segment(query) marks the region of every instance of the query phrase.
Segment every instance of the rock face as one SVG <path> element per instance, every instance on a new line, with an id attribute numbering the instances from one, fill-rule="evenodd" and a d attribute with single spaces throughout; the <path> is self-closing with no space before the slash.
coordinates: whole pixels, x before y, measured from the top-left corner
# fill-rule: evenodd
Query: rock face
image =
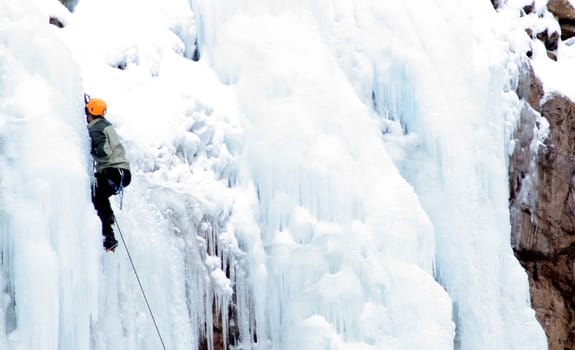
<path id="1" fill-rule="evenodd" d="M 501 6 L 501 4 L 502 0 L 491 0 L 491 2 L 494 8 L 497 9 Z"/>
<path id="2" fill-rule="evenodd" d="M 575 195 L 574 191 L 575 175 L 575 103 L 566 97 L 557 94 L 548 96 L 542 104 L 543 88 L 528 66 L 524 71 L 517 93 L 523 99 L 527 102 L 521 114 L 520 124 L 514 136 L 515 146 L 510 162 L 510 206 L 512 229 L 512 244 L 516 255 L 528 273 L 530 282 L 532 303 L 539 321 L 547 334 L 550 350 L 575 350 Z M 541 133 L 545 128 L 545 120 L 549 122 L 548 134 L 546 138 L 541 137 Z"/>
<path id="3" fill-rule="evenodd" d="M 78 2 L 78 0 L 59 0 L 61 3 L 67 7 L 69 11 L 73 11 L 73 10 Z"/>
<path id="4" fill-rule="evenodd" d="M 560 25 L 561 29 L 561 39 L 566 40 L 574 36 L 575 36 L 575 9 L 569 0 L 549 0 L 547 6 L 550 12 L 554 14 L 558 21 Z"/>

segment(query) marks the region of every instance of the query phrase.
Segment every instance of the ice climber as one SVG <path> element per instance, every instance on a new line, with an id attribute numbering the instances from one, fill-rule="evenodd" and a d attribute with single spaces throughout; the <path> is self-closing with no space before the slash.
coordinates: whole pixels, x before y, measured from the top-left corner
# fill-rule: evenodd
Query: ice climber
<path id="1" fill-rule="evenodd" d="M 85 95 L 85 110 L 91 142 L 91 154 L 94 160 L 95 172 L 95 186 L 92 190 L 92 201 L 102 224 L 103 245 L 106 251 L 114 251 L 118 244 L 112 227 L 115 222 L 115 217 L 109 201 L 110 196 L 120 193 L 131 181 L 130 165 L 125 154 L 125 150 L 118 137 L 113 126 L 105 117 L 108 105 L 102 99 L 92 98 Z"/>

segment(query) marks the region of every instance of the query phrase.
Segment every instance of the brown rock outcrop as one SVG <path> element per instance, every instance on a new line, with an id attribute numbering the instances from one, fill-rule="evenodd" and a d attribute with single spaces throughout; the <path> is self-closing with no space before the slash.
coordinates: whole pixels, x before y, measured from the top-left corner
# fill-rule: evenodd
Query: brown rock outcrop
<path id="1" fill-rule="evenodd" d="M 561 18 L 569 19 L 571 20 L 575 20 L 575 8 L 571 4 L 569 0 L 549 0 L 547 4 L 548 10 L 553 13 L 556 17 Z"/>
<path id="2" fill-rule="evenodd" d="M 550 134 L 543 147 L 539 147 L 538 164 L 539 178 L 537 192 L 539 196 L 537 218 L 542 226 L 541 233 L 546 234 L 547 246 L 546 254 L 555 255 L 567 253 L 571 250 L 571 255 L 575 250 L 575 199 L 573 191 L 573 183 L 575 172 L 575 125 L 575 103 L 562 95 L 551 95 L 543 105 L 541 113 L 550 123 Z"/>
<path id="3" fill-rule="evenodd" d="M 560 38 L 560 33 L 555 30 L 555 28 L 534 26 L 529 26 L 525 28 L 528 35 L 533 39 L 537 39 L 543 43 L 547 51 L 548 57 L 556 61 L 557 59 L 557 50 L 559 46 Z M 534 2 L 530 4 L 523 7 L 521 12 L 521 16 L 525 16 L 529 15 L 533 17 L 540 15 L 534 12 L 535 8 Z M 526 54 L 531 58 L 531 51 Z"/>
<path id="4" fill-rule="evenodd" d="M 548 10 L 556 17 L 560 25 L 561 29 L 561 39 L 566 40 L 571 37 L 575 36 L 575 9 L 573 5 L 567 0 L 549 0 L 547 6 Z"/>
<path id="5" fill-rule="evenodd" d="M 518 84 L 516 91 L 519 98 L 525 100 L 533 110 L 540 112 L 540 102 L 543 98 L 544 94 L 543 86 L 540 80 L 536 77 L 532 67 L 529 63 L 525 62 L 520 70 L 520 74 Z"/>
<path id="6" fill-rule="evenodd" d="M 520 97 L 528 101 L 521 114 L 520 124 L 514 136 L 515 146 L 510 162 L 510 206 L 512 229 L 512 242 L 515 253 L 528 273 L 530 282 L 532 303 L 538 319 L 547 334 L 550 350 L 575 350 L 575 195 L 574 191 L 575 171 L 575 103 L 560 95 L 550 95 L 538 109 L 542 93 L 541 85 L 534 76 L 532 70 L 526 69 L 522 77 L 517 92 Z M 544 142 L 538 141 L 536 133 L 540 128 L 538 111 L 549 123 L 549 134 Z"/>

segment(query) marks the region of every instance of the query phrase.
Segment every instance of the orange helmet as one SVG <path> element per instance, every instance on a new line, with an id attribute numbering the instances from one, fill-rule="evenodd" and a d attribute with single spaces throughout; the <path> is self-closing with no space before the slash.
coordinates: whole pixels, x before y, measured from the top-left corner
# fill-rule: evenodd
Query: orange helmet
<path id="1" fill-rule="evenodd" d="M 104 100 L 96 98 L 91 98 L 86 104 L 86 112 L 93 116 L 99 116 L 104 117 L 106 113 L 107 109 L 107 106 Z"/>

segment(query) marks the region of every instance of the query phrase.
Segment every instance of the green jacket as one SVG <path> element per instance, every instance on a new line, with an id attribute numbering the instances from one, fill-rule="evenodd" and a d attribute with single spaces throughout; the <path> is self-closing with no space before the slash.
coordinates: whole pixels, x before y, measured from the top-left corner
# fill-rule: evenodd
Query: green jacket
<path id="1" fill-rule="evenodd" d="M 91 153 L 96 165 L 96 171 L 99 172 L 106 168 L 115 168 L 130 169 L 130 165 L 125 154 L 125 150 L 118 137 L 111 123 L 107 120 L 103 118 L 97 118 L 88 123 L 88 129 L 91 140 Z"/>

